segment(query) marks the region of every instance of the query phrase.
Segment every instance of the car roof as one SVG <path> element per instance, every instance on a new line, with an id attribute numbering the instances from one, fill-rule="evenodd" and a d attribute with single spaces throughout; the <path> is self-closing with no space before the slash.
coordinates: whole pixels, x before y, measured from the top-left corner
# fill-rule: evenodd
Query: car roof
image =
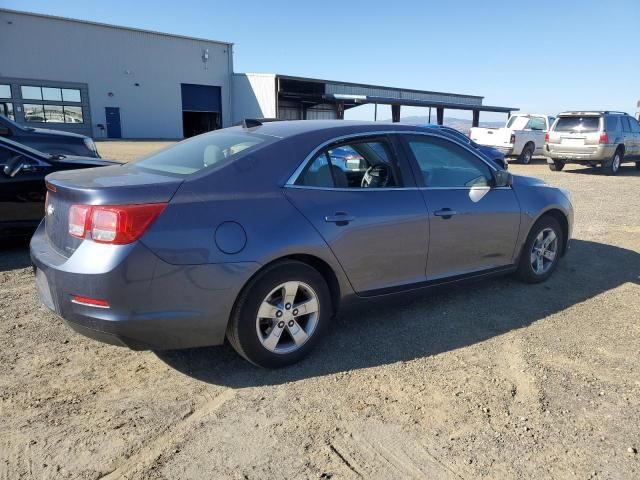
<path id="1" fill-rule="evenodd" d="M 385 131 L 422 131 L 418 126 L 398 123 L 387 123 L 368 121 L 328 120 L 292 120 L 290 121 L 277 121 L 267 122 L 259 126 L 249 128 L 245 128 L 241 126 L 231 127 L 233 129 L 243 130 L 253 133 L 283 138 L 299 135 L 311 132 L 330 132 L 339 135 L 353 132 L 364 133 L 368 131 L 374 132 Z"/>
<path id="2" fill-rule="evenodd" d="M 629 115 L 625 112 L 613 111 L 565 111 L 557 115 L 560 116 L 567 116 L 588 115 Z"/>

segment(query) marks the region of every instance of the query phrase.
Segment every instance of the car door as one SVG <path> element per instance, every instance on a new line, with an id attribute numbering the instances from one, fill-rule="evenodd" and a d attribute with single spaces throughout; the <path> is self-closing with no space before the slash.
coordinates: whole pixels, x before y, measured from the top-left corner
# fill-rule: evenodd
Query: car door
<path id="1" fill-rule="evenodd" d="M 448 139 L 427 135 L 405 135 L 404 140 L 405 148 L 410 155 L 428 211 L 430 224 L 430 241 L 426 273 L 427 281 L 509 266 L 514 263 L 514 252 L 520 225 L 520 206 L 512 187 L 493 187 L 493 173 L 495 169 L 468 148 Z"/>
<path id="2" fill-rule="evenodd" d="M 632 158 L 638 155 L 638 141 L 637 134 L 633 132 L 631 121 L 631 117 L 626 116 L 622 116 L 621 119 L 624 138 L 625 150 L 625 156 L 631 158 Z"/>
<path id="3" fill-rule="evenodd" d="M 321 235 L 336 256 L 356 292 L 365 295 L 424 281 L 429 231 L 427 213 L 421 193 L 416 187 L 406 159 L 397 155 L 398 151 L 389 136 L 358 137 L 330 145 L 318 151 L 309 161 L 298 177 L 285 187 L 285 194 Z M 333 164 L 336 148 L 342 156 L 353 153 L 359 163 Z"/>
<path id="4" fill-rule="evenodd" d="M 36 225 L 44 217 L 44 207 L 46 192 L 44 177 L 53 170 L 48 163 L 0 144 L 0 222 L 18 226 L 22 224 L 29 225 Z M 23 167 L 15 175 L 11 176 L 6 172 L 4 167 L 9 164 L 15 165 L 15 162 L 23 162 Z"/>
<path id="5" fill-rule="evenodd" d="M 635 147 L 633 155 L 637 161 L 640 156 L 640 125 L 636 119 L 632 117 L 629 117 L 629 121 L 634 140 Z"/>

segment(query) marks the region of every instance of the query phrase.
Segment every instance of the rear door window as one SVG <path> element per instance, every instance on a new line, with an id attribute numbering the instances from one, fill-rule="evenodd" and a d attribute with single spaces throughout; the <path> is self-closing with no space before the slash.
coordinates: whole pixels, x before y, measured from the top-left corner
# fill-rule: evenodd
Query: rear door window
<path id="1" fill-rule="evenodd" d="M 397 162 L 390 144 L 386 139 L 377 139 L 358 139 L 328 147 L 316 155 L 296 181 L 296 185 L 325 188 L 395 188 L 403 186 Z"/>
<path id="2" fill-rule="evenodd" d="M 631 129 L 629 119 L 626 117 L 623 117 L 621 118 L 623 130 L 625 132 L 631 132 Z"/>
<path id="3" fill-rule="evenodd" d="M 613 116 L 610 116 L 606 117 L 606 131 L 608 132 L 612 132 L 619 131 L 620 129 L 619 121 L 618 117 Z"/>
<path id="4" fill-rule="evenodd" d="M 576 133 L 597 132 L 599 129 L 599 124 L 600 116 L 569 116 L 567 117 L 560 117 L 557 122 L 555 127 L 555 131 L 560 132 Z"/>

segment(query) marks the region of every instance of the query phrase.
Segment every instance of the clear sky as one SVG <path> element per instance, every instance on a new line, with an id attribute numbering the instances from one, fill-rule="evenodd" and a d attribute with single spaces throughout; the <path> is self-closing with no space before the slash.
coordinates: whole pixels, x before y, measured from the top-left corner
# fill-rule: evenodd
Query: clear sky
<path id="1" fill-rule="evenodd" d="M 640 0 L 537 0 L 524 2 L 491 0 L 405 1 L 290 1 L 262 0 L 210 1 L 182 0 L 176 1 L 112 0 L 100 2 L 81 0 L 0 0 L 3 7 L 234 42 L 234 71 L 239 72 L 268 72 L 430 90 L 484 95 L 485 104 L 520 107 L 522 111 L 554 114 L 567 109 L 614 109 L 634 113 L 640 96 Z M 352 111 L 351 117 L 371 118 L 364 106 Z M 403 109 L 403 115 L 423 113 L 420 109 Z M 483 114 L 480 119 L 495 120 L 495 116 Z M 450 111 L 449 116 L 467 117 Z"/>

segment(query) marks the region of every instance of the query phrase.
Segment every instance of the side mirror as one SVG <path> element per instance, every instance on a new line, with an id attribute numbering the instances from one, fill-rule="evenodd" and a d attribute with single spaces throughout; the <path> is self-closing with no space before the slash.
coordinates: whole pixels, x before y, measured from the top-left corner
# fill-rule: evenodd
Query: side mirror
<path id="1" fill-rule="evenodd" d="M 9 128 L 7 127 L 0 126 L 0 136 L 10 136 L 11 134 L 11 132 Z"/>
<path id="2" fill-rule="evenodd" d="M 494 185 L 496 188 L 503 187 L 510 187 L 513 182 L 513 178 L 512 174 L 505 170 L 498 170 L 494 172 Z"/>
<path id="3" fill-rule="evenodd" d="M 24 169 L 26 165 L 23 158 L 21 156 L 17 156 L 10 159 L 4 167 L 3 170 L 4 174 L 11 178 L 15 177 L 18 173 Z"/>

